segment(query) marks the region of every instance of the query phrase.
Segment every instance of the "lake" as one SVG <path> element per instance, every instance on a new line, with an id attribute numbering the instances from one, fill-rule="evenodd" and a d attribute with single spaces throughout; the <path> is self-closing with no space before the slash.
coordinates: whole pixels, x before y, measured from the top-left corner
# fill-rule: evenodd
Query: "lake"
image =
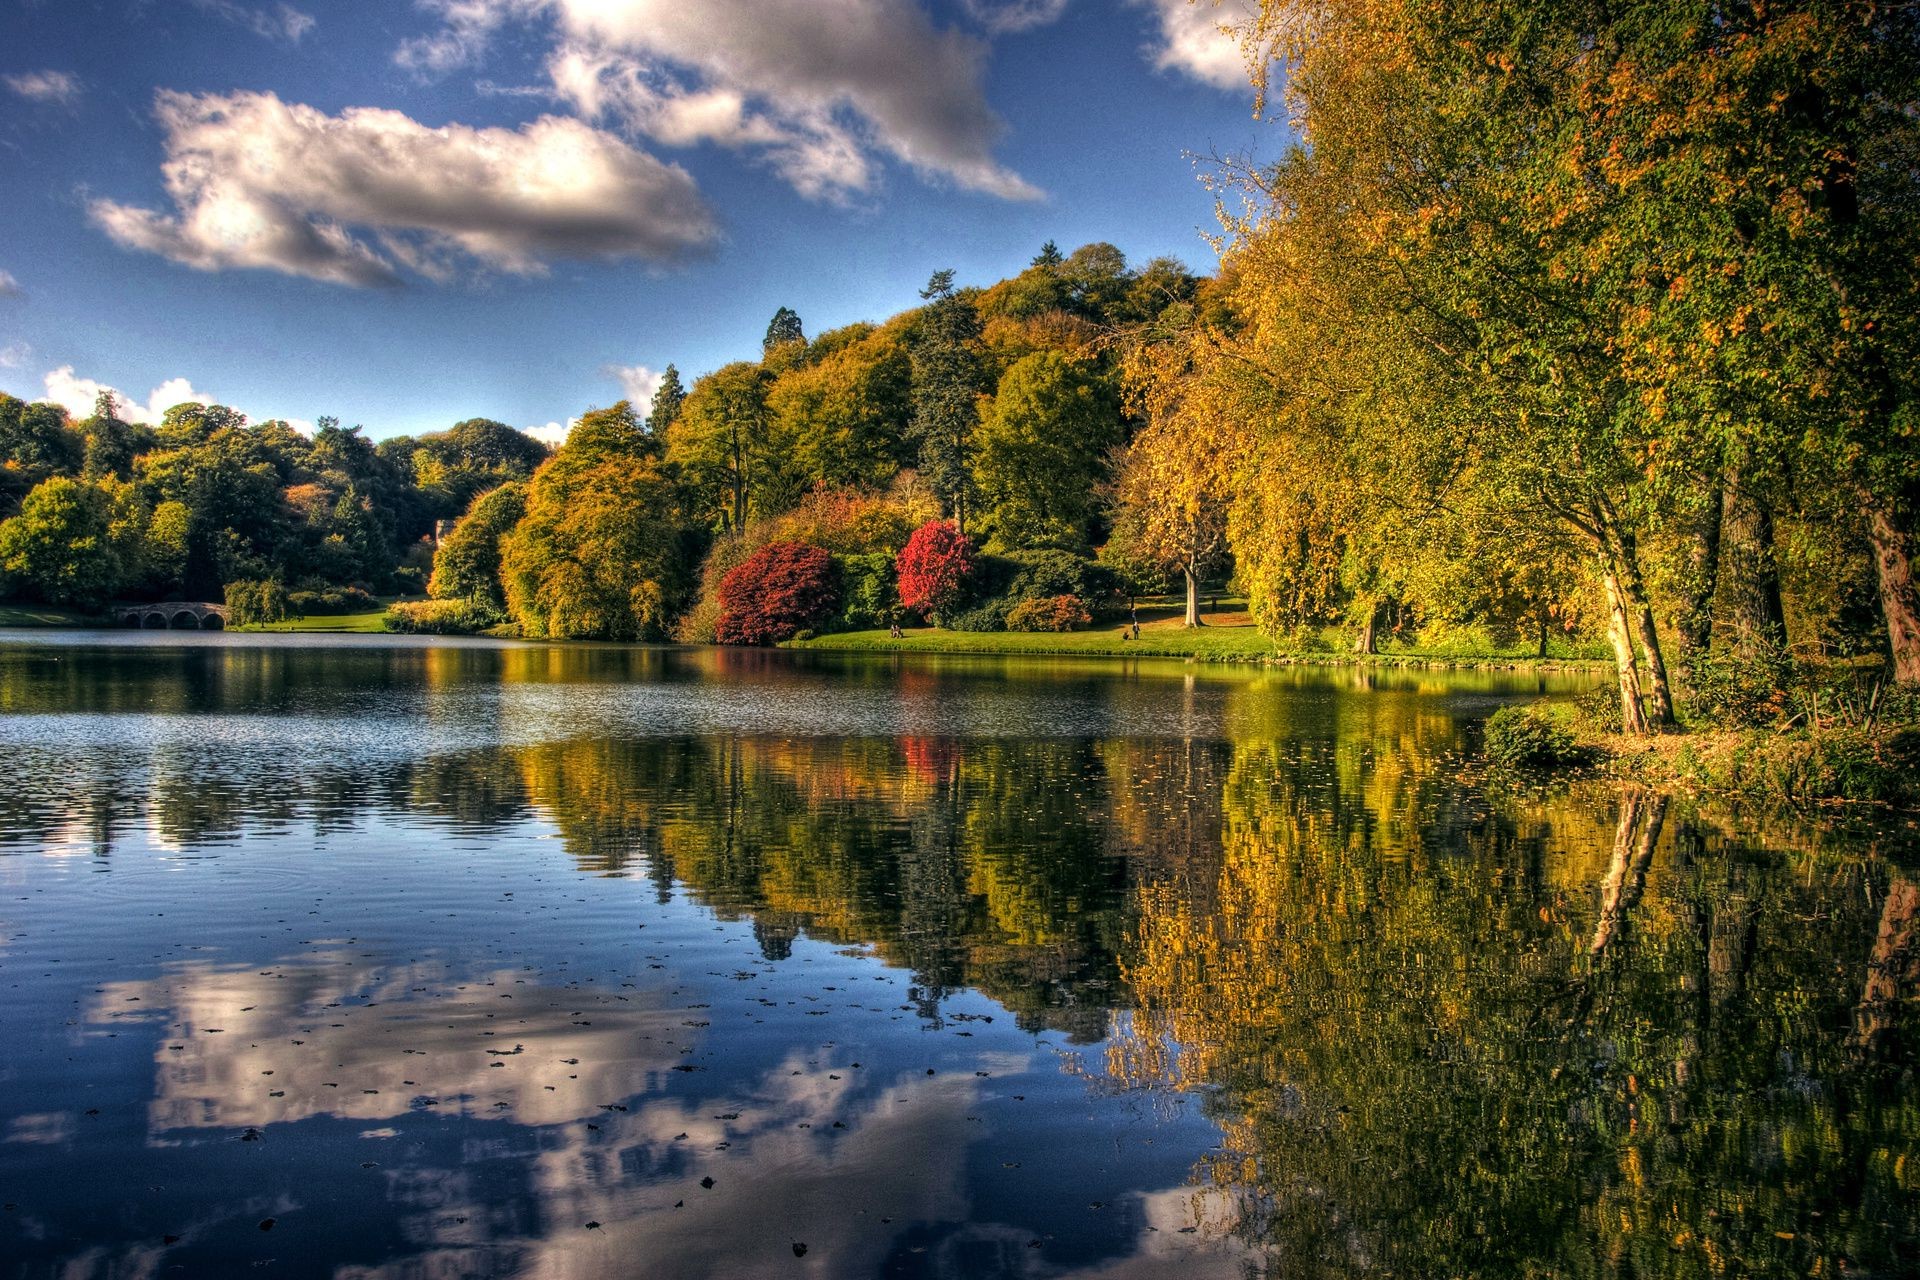
<path id="1" fill-rule="evenodd" d="M 1506 700 L 1582 692 L 1601 678 L 533 645 L 363 637 L 0 632 L 0 1275 L 21 1277 L 1182 1276 L 1887 1276 L 1920 1274 L 1920 1126 L 1912 1015 L 1920 988 L 1920 836 L 1906 816 L 1843 814 L 1831 822 L 1700 805 L 1605 781 L 1546 788 L 1484 778 L 1473 762 L 1479 722 Z"/>

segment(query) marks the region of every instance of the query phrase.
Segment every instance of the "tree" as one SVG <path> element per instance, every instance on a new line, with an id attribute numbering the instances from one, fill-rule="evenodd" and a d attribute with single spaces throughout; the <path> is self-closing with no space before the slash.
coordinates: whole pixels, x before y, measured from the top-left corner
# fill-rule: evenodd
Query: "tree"
<path id="1" fill-rule="evenodd" d="M 936 271 L 920 295 L 930 303 L 922 310 L 911 350 L 913 416 L 908 430 L 918 447 L 919 469 L 941 500 L 943 512 L 953 520 L 957 531 L 964 535 L 973 503 L 973 439 L 979 416 L 982 373 L 976 348 L 980 333 L 980 318 L 969 300 L 953 289 L 954 271 L 947 269 Z"/>
<path id="2" fill-rule="evenodd" d="M 501 581 L 502 544 L 526 513 L 528 492 L 527 482 L 513 481 L 498 487 L 477 498 L 466 514 L 442 540 L 436 550 L 428 592 L 435 599 L 467 600 L 504 613 L 505 599 Z"/>
<path id="3" fill-rule="evenodd" d="M 536 472 L 528 488 L 526 514 L 502 545 L 502 577 L 508 609 L 525 634 L 551 638 L 649 639 L 664 636 L 687 596 L 689 551 L 678 489 L 657 457 L 657 446 L 640 429 L 629 404 L 623 400 L 610 409 L 587 412 L 559 451 Z"/>
<path id="4" fill-rule="evenodd" d="M 98 607 L 119 588 L 126 567 L 111 532 L 112 506 L 110 495 L 99 486 L 57 475 L 40 483 L 27 495 L 17 516 L 0 523 L 0 572 L 13 587 L 49 604 L 89 609 Z"/>
<path id="5" fill-rule="evenodd" d="M 669 362 L 662 374 L 661 380 L 655 392 L 645 424 L 648 434 L 664 440 L 668 431 L 679 418 L 686 398 L 686 393 L 676 366 Z"/>
<path id="6" fill-rule="evenodd" d="M 907 425 L 911 403 L 911 359 L 896 335 L 882 331 L 869 333 L 780 375 L 767 390 L 766 403 L 775 438 L 789 443 L 791 458 L 806 485 L 879 489 L 891 481 L 905 462 Z M 828 344 L 828 334 L 815 341 L 816 352 Z"/>
<path id="7" fill-rule="evenodd" d="M 0 395 L 0 499 L 17 499 L 50 476 L 72 474 L 83 458 L 83 441 L 70 429 L 66 412 L 60 405 L 45 402 L 27 403 L 10 396 Z M 0 512 L 12 504 L 0 504 Z"/>
<path id="8" fill-rule="evenodd" d="M 840 601 L 831 555 L 823 549 L 798 542 L 773 542 L 759 549 L 726 575 L 718 591 L 722 610 L 716 625 L 716 637 L 721 643 L 757 645 L 781 642 L 831 616 Z"/>
<path id="9" fill-rule="evenodd" d="M 770 515 L 792 504 L 801 490 L 798 461 L 786 443 L 771 430 L 767 398 L 769 379 L 760 365 L 737 361 L 699 379 L 667 437 L 667 455 L 689 479 L 702 505 L 713 511 L 720 530 L 738 530 L 752 515 Z"/>
<path id="10" fill-rule="evenodd" d="M 1218 569 L 1227 546 L 1230 508 L 1248 445 L 1241 422 L 1247 408 L 1244 389 L 1221 371 L 1238 372 L 1234 362 L 1223 359 L 1219 337 L 1198 327 L 1141 335 L 1126 352 L 1125 379 L 1130 402 L 1147 420 L 1123 453 L 1116 468 L 1114 530 L 1124 549 L 1111 558 L 1180 572 L 1186 592 L 1185 626 L 1200 627 L 1199 586 L 1202 578 Z M 1287 467 L 1258 471 L 1246 467 L 1248 498 L 1263 502 L 1280 498 L 1301 476 Z M 1271 633 L 1280 629 L 1285 593 L 1270 587 L 1255 593 L 1256 610 Z M 1271 549 L 1283 555 L 1312 543 L 1295 538 L 1279 540 Z M 1266 548 L 1246 539 L 1254 559 Z"/>
<path id="11" fill-rule="evenodd" d="M 96 398 L 93 414 L 78 426 L 85 443 L 82 464 L 82 474 L 94 478 L 110 475 L 125 479 L 131 476 L 133 458 L 152 442 L 152 433 L 125 421 L 119 417 L 119 405 L 113 392 L 102 390 Z"/>
<path id="12" fill-rule="evenodd" d="M 1096 487 L 1103 481 L 1106 456 L 1119 442 L 1122 428 L 1118 397 L 1110 381 L 1090 364 L 1047 351 L 1021 359 L 1003 375 L 992 404 L 979 425 L 976 474 L 989 550 L 1002 552 L 1031 546 L 1083 550 L 1089 545 Z"/>
<path id="13" fill-rule="evenodd" d="M 769 353 L 780 347 L 793 343 L 804 344 L 806 340 L 801 319 L 796 312 L 782 305 L 770 320 L 763 342 L 763 353 Z"/>
<path id="14" fill-rule="evenodd" d="M 973 545 L 950 521 L 929 521 L 915 531 L 895 560 L 900 601 L 908 609 L 936 619 L 948 613 L 962 601 L 974 568 Z"/>

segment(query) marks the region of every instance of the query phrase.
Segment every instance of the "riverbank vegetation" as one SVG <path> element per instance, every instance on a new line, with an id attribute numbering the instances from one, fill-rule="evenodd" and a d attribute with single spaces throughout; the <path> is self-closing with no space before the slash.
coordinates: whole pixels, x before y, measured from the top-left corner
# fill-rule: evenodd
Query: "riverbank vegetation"
<path id="1" fill-rule="evenodd" d="M 1167 258 L 1134 266 L 1112 245 L 1044 246 L 1023 271 L 980 288 L 935 270 L 913 309 L 811 336 L 789 308 L 773 316 L 757 354 L 683 384 L 672 367 L 645 416 L 625 402 L 584 414 L 557 453 L 486 420 L 378 446 L 330 422 L 312 439 L 211 406 L 179 406 L 153 431 L 119 422 L 109 401 L 79 424 L 47 405 L 0 404 L 7 510 L 0 546 L 6 591 L 18 599 L 81 607 L 119 593 L 218 595 L 244 582 L 429 590 L 434 602 L 395 608 L 390 625 L 411 630 L 507 629 L 529 637 L 771 642 L 832 634 L 864 646 L 895 625 L 939 627 L 943 645 L 1111 645 L 1138 598 L 1175 590 L 1190 628 L 1215 587 L 1243 592 L 1263 645 L 1310 654 L 1331 627 L 1356 654 L 1482 635 L 1490 649 L 1611 655 L 1621 736 L 1705 727 L 1824 734 L 1857 702 L 1876 706 L 1863 731 L 1909 719 L 1920 672 L 1920 605 L 1910 560 L 1920 489 L 1920 229 L 1911 156 L 1920 144 L 1920 20 L 1904 7 L 1806 1 L 1766 6 L 1533 7 L 1504 0 L 1266 0 L 1241 30 L 1260 111 L 1295 121 L 1300 142 L 1274 162 L 1223 162 L 1220 267 L 1204 277 Z M 433 549 L 433 521 L 466 514 Z M 1801 708 L 1796 689 L 1838 692 Z"/>

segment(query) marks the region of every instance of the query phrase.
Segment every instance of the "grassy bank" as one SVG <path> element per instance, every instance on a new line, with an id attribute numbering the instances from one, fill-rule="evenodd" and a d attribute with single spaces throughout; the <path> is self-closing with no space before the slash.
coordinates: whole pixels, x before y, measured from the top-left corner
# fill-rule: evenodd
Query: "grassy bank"
<path id="1" fill-rule="evenodd" d="M 1389 666 L 1580 668 L 1595 664 L 1582 657 L 1537 657 L 1532 651 L 1475 651 L 1461 647 L 1388 649 L 1375 655 L 1357 655 L 1330 645 L 1278 645 L 1241 617 L 1188 630 L 1176 620 L 1144 623 L 1138 639 L 1126 638 L 1118 625 L 1068 633 L 962 632 L 933 628 L 907 628 L 898 640 L 883 630 L 836 633 L 788 642 L 785 647 L 825 651 L 1092 656 L 1190 658 L 1203 661 L 1328 665 L 1363 664 Z"/>
<path id="2" fill-rule="evenodd" d="M 1801 803 L 1870 803 L 1920 809 L 1920 726 L 1900 725 L 1803 730 L 1704 730 L 1640 739 L 1614 735 L 1583 735 L 1581 741 L 1597 755 L 1603 772 L 1667 789 L 1783 799 Z"/>
<path id="3" fill-rule="evenodd" d="M 92 628 L 109 625 L 107 620 L 97 615 L 92 615 L 40 605 L 0 604 L 0 627 Z"/>
<path id="4" fill-rule="evenodd" d="M 246 633 L 377 633 L 385 631 L 385 609 L 370 612 L 344 615 L 312 616 L 272 623 L 252 624 L 232 629 Z"/>

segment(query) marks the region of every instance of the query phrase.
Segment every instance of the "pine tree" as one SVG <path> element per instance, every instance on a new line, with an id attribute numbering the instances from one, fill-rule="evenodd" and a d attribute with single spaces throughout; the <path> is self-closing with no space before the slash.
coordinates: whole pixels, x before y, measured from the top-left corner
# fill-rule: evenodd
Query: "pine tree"
<path id="1" fill-rule="evenodd" d="M 941 501 L 943 513 L 951 517 L 958 531 L 965 534 L 973 490 L 971 467 L 983 373 L 976 349 L 982 326 L 972 302 L 954 292 L 952 269 L 935 272 L 921 296 L 928 300 L 911 353 L 913 417 L 909 429 L 919 448 L 919 469 Z"/>
<path id="2" fill-rule="evenodd" d="M 647 432 L 654 436 L 663 438 L 666 432 L 680 416 L 686 397 L 686 392 L 675 364 L 669 363 L 664 370 L 660 383 L 654 394 L 650 410 L 645 423 Z"/>

